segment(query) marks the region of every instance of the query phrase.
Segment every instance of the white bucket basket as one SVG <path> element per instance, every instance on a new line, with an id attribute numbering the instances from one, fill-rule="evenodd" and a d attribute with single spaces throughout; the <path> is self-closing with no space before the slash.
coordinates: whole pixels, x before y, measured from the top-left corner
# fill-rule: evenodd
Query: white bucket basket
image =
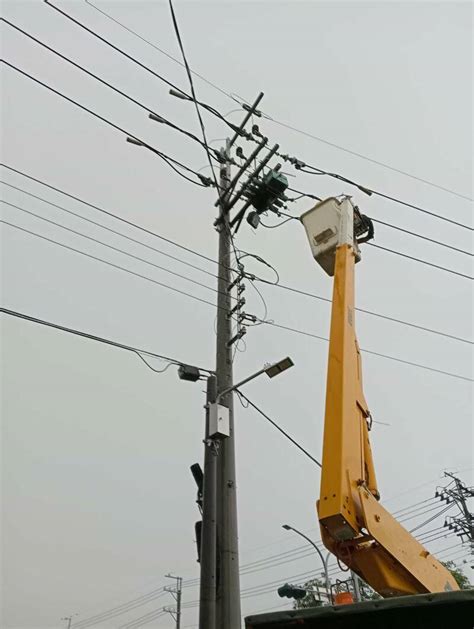
<path id="1" fill-rule="evenodd" d="M 339 199 L 331 197 L 316 204 L 313 208 L 302 215 L 301 220 L 305 228 L 313 256 L 318 263 L 330 277 L 334 275 L 336 248 L 343 244 L 348 244 L 354 247 L 356 262 L 361 259 L 359 247 L 354 240 L 353 218 L 354 212 L 351 200 L 346 197 Z"/>

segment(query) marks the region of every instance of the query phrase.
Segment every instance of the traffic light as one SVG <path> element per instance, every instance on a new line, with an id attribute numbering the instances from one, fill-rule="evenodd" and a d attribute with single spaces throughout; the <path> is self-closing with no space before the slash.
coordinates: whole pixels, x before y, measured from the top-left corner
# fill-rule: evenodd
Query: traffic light
<path id="1" fill-rule="evenodd" d="M 192 465 L 191 464 L 190 469 L 197 486 L 197 499 L 196 501 L 198 505 L 200 512 L 202 512 L 203 500 L 203 485 L 204 477 L 202 469 L 199 463 L 196 463 Z"/>
<path id="2" fill-rule="evenodd" d="M 292 598 L 296 600 L 301 599 L 305 597 L 307 593 L 306 589 L 286 583 L 277 590 L 279 596 L 282 597 Z"/>
<path id="3" fill-rule="evenodd" d="M 197 550 L 197 562 L 200 563 L 201 559 L 201 545 L 202 525 L 202 521 L 200 520 L 195 523 L 195 531 Z"/>

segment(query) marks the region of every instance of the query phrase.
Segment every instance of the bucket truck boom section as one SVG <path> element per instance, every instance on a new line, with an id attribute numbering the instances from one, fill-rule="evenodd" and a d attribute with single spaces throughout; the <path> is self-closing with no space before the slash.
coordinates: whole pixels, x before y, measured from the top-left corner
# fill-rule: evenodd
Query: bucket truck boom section
<path id="1" fill-rule="evenodd" d="M 320 495 L 317 508 L 323 543 L 339 559 L 384 597 L 460 589 L 450 572 L 391 515 L 380 503 L 370 442 L 371 414 L 363 392 L 361 355 L 355 332 L 354 277 L 355 264 L 361 259 L 359 244 L 374 236 L 371 220 L 362 215 L 347 197 L 325 199 L 301 217 L 306 230 L 314 258 L 330 276 L 334 276 L 327 382 Z M 394 460 L 400 457 L 400 453 L 393 453 Z"/>

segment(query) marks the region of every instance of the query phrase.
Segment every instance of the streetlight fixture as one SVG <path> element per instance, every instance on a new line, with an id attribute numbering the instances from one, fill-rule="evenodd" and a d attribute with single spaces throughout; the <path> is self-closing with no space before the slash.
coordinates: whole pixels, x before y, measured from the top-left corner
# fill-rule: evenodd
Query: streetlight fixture
<path id="1" fill-rule="evenodd" d="M 230 433 L 229 422 L 229 408 L 220 404 L 220 400 L 229 393 L 235 390 L 261 375 L 266 373 L 269 378 L 273 378 L 293 366 L 294 364 L 291 358 L 287 357 L 275 363 L 267 364 L 263 368 L 230 387 L 218 393 L 215 402 L 209 405 L 209 433 L 208 437 L 218 439 L 228 437 Z"/>
<path id="2" fill-rule="evenodd" d="M 299 535 L 312 545 L 318 554 L 323 564 L 325 579 L 325 585 L 328 602 L 329 604 L 331 600 L 331 588 L 330 581 L 328 573 L 328 561 L 330 554 L 328 551 L 326 558 L 326 560 L 314 541 L 303 533 L 302 532 L 287 524 L 283 524 L 282 528 L 288 531 L 292 531 Z"/>
<path id="3" fill-rule="evenodd" d="M 217 401 L 230 392 L 235 390 L 264 373 L 266 373 L 269 378 L 273 378 L 295 365 L 290 357 L 287 357 L 275 363 L 267 364 L 260 370 L 251 375 L 218 394 Z"/>

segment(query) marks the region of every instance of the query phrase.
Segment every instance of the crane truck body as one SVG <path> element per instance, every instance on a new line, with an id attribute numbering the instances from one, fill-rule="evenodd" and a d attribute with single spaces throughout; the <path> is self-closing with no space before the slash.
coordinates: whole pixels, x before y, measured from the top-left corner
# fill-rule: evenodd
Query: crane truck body
<path id="1" fill-rule="evenodd" d="M 392 627 L 386 619 L 380 625 L 357 624 L 356 615 L 360 619 L 372 607 L 372 615 L 403 618 L 403 609 L 412 609 L 413 619 L 419 612 L 426 615 L 428 609 L 434 610 L 427 627 L 448 627 L 441 623 L 442 611 L 455 605 L 461 610 L 461 601 L 471 615 L 470 624 L 464 625 L 453 623 L 453 627 L 474 626 L 474 591 L 460 592 L 456 581 L 448 570 L 381 505 L 369 436 L 372 423 L 371 413 L 363 391 L 361 354 L 355 331 L 355 299 L 354 280 L 355 264 L 361 260 L 360 245 L 373 237 L 373 225 L 369 218 L 361 214 L 349 197 L 330 198 L 322 201 L 301 216 L 314 258 L 327 274 L 334 277 L 327 380 L 320 493 L 317 509 L 322 541 L 328 550 L 384 598 L 393 600 L 353 605 L 337 617 L 346 619 L 347 624 L 330 624 L 330 619 L 336 620 L 327 607 L 302 611 L 280 612 L 282 623 L 277 622 L 278 613 L 273 615 L 273 624 L 266 624 L 262 614 L 262 625 L 255 616 L 247 619 L 247 627 L 289 627 L 299 623 L 309 627 Z M 343 606 L 328 606 L 335 611 Z"/>

